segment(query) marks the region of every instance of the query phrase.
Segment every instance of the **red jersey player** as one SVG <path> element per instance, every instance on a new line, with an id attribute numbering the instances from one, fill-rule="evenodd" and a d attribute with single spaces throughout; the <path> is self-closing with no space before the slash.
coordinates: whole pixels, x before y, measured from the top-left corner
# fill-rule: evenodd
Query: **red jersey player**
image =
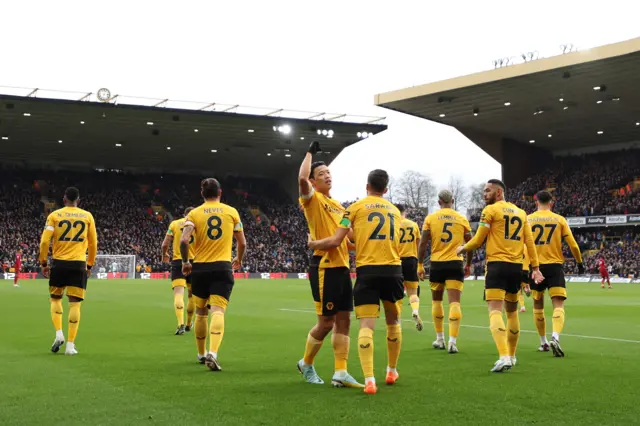
<path id="1" fill-rule="evenodd" d="M 598 261 L 598 265 L 601 277 L 602 277 L 601 286 L 602 288 L 606 288 L 604 283 L 606 278 L 607 283 L 610 290 L 612 287 L 610 282 L 608 270 L 603 257 L 601 257 Z"/>
<path id="2" fill-rule="evenodd" d="M 21 270 L 21 265 L 22 251 L 18 250 L 16 254 L 15 264 L 14 269 L 15 273 L 14 280 L 14 287 L 18 287 L 19 274 Z"/>

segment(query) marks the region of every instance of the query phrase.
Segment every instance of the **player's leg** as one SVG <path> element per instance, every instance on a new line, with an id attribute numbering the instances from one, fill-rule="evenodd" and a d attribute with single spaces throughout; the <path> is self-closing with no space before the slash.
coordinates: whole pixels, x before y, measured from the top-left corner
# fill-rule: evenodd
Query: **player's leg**
<path id="1" fill-rule="evenodd" d="M 218 360 L 218 353 L 224 336 L 225 326 L 225 314 L 230 298 L 234 284 L 234 278 L 232 270 L 226 271 L 215 271 L 211 273 L 212 280 L 210 286 L 209 304 L 211 308 L 211 319 L 209 331 L 209 352 L 206 357 L 205 364 L 211 371 L 221 371 L 222 369 Z"/>
<path id="2" fill-rule="evenodd" d="M 533 318 L 540 341 L 540 345 L 537 351 L 544 352 L 548 352 L 550 349 L 549 343 L 546 336 L 546 320 L 544 310 L 544 299 L 545 291 L 547 287 L 545 281 L 537 285 L 533 280 L 530 280 L 531 296 L 533 300 Z M 543 275 L 546 277 L 543 271 Z"/>
<path id="3" fill-rule="evenodd" d="M 606 278 L 605 274 L 601 272 L 601 288 L 604 289 L 605 287 L 605 278 Z"/>
<path id="4" fill-rule="evenodd" d="M 80 321 L 81 304 L 85 297 L 87 280 L 87 273 L 85 269 L 80 271 L 69 271 L 68 276 L 70 282 L 66 289 L 67 296 L 69 301 L 68 330 L 68 337 L 65 351 L 65 355 L 76 355 L 78 352 L 75 345 L 76 339 L 78 332 Z"/>
<path id="5" fill-rule="evenodd" d="M 404 285 L 406 289 L 406 294 L 409 299 L 410 305 L 412 309 L 412 317 L 416 324 L 416 328 L 419 332 L 423 330 L 423 323 L 419 314 L 419 308 L 420 300 L 418 294 L 419 285 L 419 281 L 404 281 Z"/>
<path id="6" fill-rule="evenodd" d="M 361 366 L 365 380 L 365 385 L 364 392 L 368 394 L 376 394 L 377 388 L 374 373 L 374 342 L 373 337 L 376 320 L 379 315 L 380 308 L 379 303 L 380 297 L 378 283 L 378 277 L 374 276 L 364 276 L 358 275 L 354 289 L 354 301 L 356 316 L 360 323 L 360 327 L 358 337 L 358 350 Z"/>
<path id="7" fill-rule="evenodd" d="M 448 352 L 453 354 L 458 352 L 457 343 L 462 317 L 461 306 L 461 295 L 464 285 L 462 281 L 454 280 L 447 280 L 445 284 L 447 291 L 447 295 L 449 303 L 449 341 L 447 347 Z"/>
<path id="8" fill-rule="evenodd" d="M 192 295 L 195 306 L 195 316 L 194 332 L 196 343 L 198 361 L 204 365 L 207 353 L 206 346 L 206 342 L 208 331 L 208 327 L 209 309 L 208 305 L 209 301 L 209 289 L 207 280 L 209 279 L 208 273 L 204 272 L 193 272 L 191 276 L 192 282 Z"/>
<path id="9" fill-rule="evenodd" d="M 564 275 L 560 264 L 559 266 L 553 280 L 550 284 L 549 291 L 553 307 L 552 323 L 553 331 L 550 346 L 555 357 L 564 357 L 564 352 L 560 345 L 560 336 L 563 330 L 565 323 L 565 312 L 564 305 L 567 297 L 566 286 Z"/>
<path id="10" fill-rule="evenodd" d="M 444 326 L 444 316 L 443 297 L 445 286 L 444 282 L 441 283 L 435 282 L 430 283 L 432 299 L 432 320 L 434 325 L 434 329 L 436 333 L 436 339 L 432 344 L 432 348 L 444 350 L 445 349 Z"/>
<path id="11" fill-rule="evenodd" d="M 520 307 L 520 312 L 526 312 L 525 300 L 524 296 L 524 292 L 523 287 L 524 289 L 524 284 L 523 282 L 522 287 L 518 293 L 518 304 Z"/>
<path id="12" fill-rule="evenodd" d="M 174 311 L 176 316 L 177 322 L 177 328 L 174 335 L 183 335 L 185 331 L 184 314 L 184 290 L 186 286 L 186 281 L 182 278 L 172 281 L 172 288 L 174 299 Z"/>
<path id="13" fill-rule="evenodd" d="M 347 366 L 348 362 L 350 343 L 350 339 L 349 334 L 351 322 L 350 320 L 353 309 L 353 291 L 349 268 L 344 268 L 334 268 L 328 269 L 325 273 L 325 278 L 334 290 L 324 292 L 324 304 L 326 309 L 329 302 L 333 304 L 336 310 L 335 319 L 332 336 L 332 343 L 334 354 L 334 366 L 335 370 L 332 379 L 332 386 L 339 387 L 364 388 L 365 387 L 349 374 Z"/>
<path id="14" fill-rule="evenodd" d="M 401 291 L 403 286 L 403 280 L 401 276 L 395 277 L 392 276 L 388 277 L 381 277 L 380 291 L 380 298 L 382 299 L 385 312 L 385 319 L 387 331 L 387 349 L 388 361 L 386 375 L 386 384 L 391 385 L 395 383 L 399 377 L 397 367 L 402 345 L 402 333 L 400 315 L 401 317 L 403 292 Z"/>
<path id="15" fill-rule="evenodd" d="M 195 300 L 192 293 L 192 288 L 189 277 L 187 277 L 188 302 L 187 305 L 187 319 L 185 329 L 185 331 L 190 331 L 194 325 L 193 321 L 195 312 Z"/>
<path id="16" fill-rule="evenodd" d="M 317 384 L 324 384 L 323 380 L 317 375 L 314 365 L 314 361 L 316 356 L 323 344 L 325 338 L 333 328 L 335 323 L 335 312 L 329 315 L 323 315 L 323 302 L 322 297 L 324 290 L 325 271 L 320 269 L 316 266 L 310 266 L 309 273 L 309 278 L 317 316 L 317 322 L 308 333 L 303 358 L 296 363 L 298 369 L 308 383 Z"/>
<path id="17" fill-rule="evenodd" d="M 516 352 L 521 330 L 518 309 L 517 294 L 511 293 L 507 293 L 505 297 L 505 301 L 504 305 L 507 319 L 506 328 L 507 326 L 507 336 L 508 354 L 511 358 L 512 367 L 516 365 Z"/>
<path id="18" fill-rule="evenodd" d="M 506 295 L 507 283 L 509 273 L 507 264 L 500 262 L 488 263 L 485 284 L 485 297 L 488 307 L 490 330 L 498 351 L 499 359 L 494 365 L 491 372 L 502 372 L 511 369 L 511 360 L 508 354 L 508 348 L 507 333 L 502 311 Z"/>
<path id="19" fill-rule="evenodd" d="M 62 300 L 65 290 L 65 286 L 64 282 L 68 280 L 63 270 L 60 270 L 54 266 L 50 271 L 49 285 L 50 301 L 50 310 L 52 321 L 55 331 L 55 338 L 51 348 L 52 353 L 57 353 L 62 345 L 66 342 L 62 328 L 63 309 Z"/>
<path id="20" fill-rule="evenodd" d="M 606 276 L 606 280 L 608 285 L 609 290 L 610 289 L 612 288 L 609 275 L 607 272 Z"/>
<path id="21" fill-rule="evenodd" d="M 20 285 L 18 284 L 19 278 L 19 274 L 21 269 L 21 265 L 20 264 L 16 264 L 15 268 L 14 283 L 14 287 L 18 287 Z"/>

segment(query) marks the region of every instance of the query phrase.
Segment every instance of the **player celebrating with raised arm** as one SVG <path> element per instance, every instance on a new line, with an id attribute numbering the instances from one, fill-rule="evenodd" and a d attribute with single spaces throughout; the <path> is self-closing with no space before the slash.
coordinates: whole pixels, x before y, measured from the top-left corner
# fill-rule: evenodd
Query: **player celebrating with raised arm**
<path id="1" fill-rule="evenodd" d="M 224 333 L 225 321 L 224 316 L 234 285 L 233 271 L 241 268 L 246 246 L 246 241 L 241 220 L 236 209 L 220 202 L 222 192 L 219 182 L 212 177 L 201 181 L 201 194 L 204 200 L 203 204 L 193 209 L 186 217 L 180 241 L 180 251 L 182 263 L 182 272 L 184 276 L 192 275 L 192 291 L 196 306 L 195 334 L 199 360 L 213 371 L 221 371 L 222 369 L 218 360 L 218 353 Z M 209 330 L 210 338 L 209 352 L 205 354 L 205 348 L 207 335 L 208 309 L 210 305 L 212 314 Z M 191 255 L 190 245 L 191 237 L 195 232 L 195 240 L 193 246 L 193 265 L 190 261 Z M 233 238 L 237 240 L 237 256 L 232 260 Z"/>
<path id="2" fill-rule="evenodd" d="M 490 179 L 484 189 L 484 200 L 487 205 L 483 210 L 476 235 L 467 243 L 456 250 L 458 254 L 477 249 L 487 240 L 486 249 L 487 270 L 485 284 L 485 295 L 488 305 L 490 321 L 490 329 L 498 350 L 500 358 L 494 365 L 491 372 L 501 372 L 511 369 L 517 360 L 509 354 L 515 354 L 520 332 L 520 324 L 517 310 L 518 295 L 521 285 L 521 277 L 524 245 L 526 244 L 530 258 L 533 279 L 539 283 L 544 278 L 540 272 L 538 260 L 531 231 L 525 212 L 513 204 L 504 200 L 506 188 L 502 180 Z M 502 314 L 503 304 L 507 314 L 507 322 L 506 327 Z"/>
<path id="3" fill-rule="evenodd" d="M 358 341 L 360 362 L 365 376 L 365 394 L 375 394 L 377 390 L 374 375 L 374 347 L 373 334 L 380 307 L 380 299 L 383 302 L 387 327 L 387 344 L 388 362 L 386 380 L 387 385 L 393 385 L 398 378 L 397 366 L 402 340 L 400 317 L 404 293 L 401 261 L 399 251 L 400 226 L 402 219 L 399 210 L 382 196 L 388 191 L 389 176 L 386 171 L 377 169 L 368 174 L 367 197 L 349 206 L 334 235 L 317 241 L 310 240 L 309 245 L 313 250 L 327 250 L 341 246 L 352 228 L 355 241 L 357 278 L 354 290 L 354 299 L 356 315 L 360 322 Z"/>
<path id="4" fill-rule="evenodd" d="M 452 208 L 454 202 L 453 195 L 449 190 L 443 190 L 438 195 L 439 210 L 427 216 L 424 221 L 421 242 L 418 253 L 419 273 L 420 277 L 424 280 L 424 261 L 429 242 L 431 242 L 431 266 L 429 279 L 432 293 L 432 316 L 437 339 L 431 345 L 436 349 L 445 349 L 444 332 L 444 322 L 443 293 L 446 288 L 449 304 L 449 341 L 447 347 L 448 353 L 457 353 L 457 339 L 459 332 L 462 315 L 460 303 L 465 277 L 469 275 L 472 258 L 472 252 L 467 252 L 466 266 L 463 266 L 462 256 L 455 252 L 458 247 L 471 239 L 469 220 Z"/>
<path id="5" fill-rule="evenodd" d="M 418 290 L 419 286 L 418 267 L 418 248 L 420 241 L 419 227 L 415 222 L 407 218 L 406 206 L 402 205 L 396 205 L 402 217 L 399 242 L 403 276 L 405 289 L 412 309 L 412 317 L 416 324 L 416 329 L 421 332 L 424 326 L 419 314 L 419 301 Z"/>
<path id="6" fill-rule="evenodd" d="M 540 263 L 540 271 L 545 277 L 544 282 L 532 285 L 532 293 L 534 301 L 534 319 L 541 341 L 540 351 L 548 351 L 550 346 L 555 357 L 563 357 L 564 353 L 559 342 L 565 321 L 564 303 L 567 297 L 565 277 L 563 269 L 564 261 L 562 246 L 563 240 L 567 242 L 576 260 L 579 274 L 585 273 L 580 249 L 565 218 L 551 211 L 552 203 L 552 194 L 547 191 L 541 191 L 536 194 L 537 211 L 527 217 L 535 240 L 536 249 Z M 552 317 L 553 331 L 551 343 L 546 340 L 546 326 L 544 314 L 544 293 L 547 288 L 554 308 Z"/>
<path id="7" fill-rule="evenodd" d="M 49 287 L 51 307 L 51 316 L 56 332 L 56 336 L 50 351 L 57 353 L 65 341 L 62 329 L 62 317 L 63 313 L 62 298 L 66 290 L 66 294 L 69 302 L 68 329 L 68 338 L 65 355 L 76 355 L 78 352 L 75 345 L 80 319 L 81 302 L 84 301 L 88 275 L 95 262 L 97 251 L 97 233 L 94 219 L 91 213 L 82 209 L 78 208 L 79 196 L 79 189 L 70 186 L 65 192 L 63 200 L 65 207 L 52 212 L 48 217 L 41 237 L 39 258 L 43 276 L 49 279 Z M 53 239 L 52 265 L 48 264 L 49 247 Z"/>
<path id="8" fill-rule="evenodd" d="M 183 275 L 180 252 L 180 241 L 186 216 L 194 207 L 187 207 L 184 212 L 185 217 L 172 221 L 169 227 L 161 246 L 162 252 L 162 261 L 169 264 L 169 247 L 172 246 L 173 254 L 171 264 L 171 274 L 172 288 L 174 296 L 174 310 L 177 318 L 178 324 L 175 335 L 183 335 L 186 331 L 190 331 L 193 325 L 193 318 L 195 311 L 195 302 L 192 295 L 191 277 Z M 187 324 L 185 327 L 184 310 L 184 290 L 187 286 L 188 293 L 187 316 Z M 189 260 L 193 262 L 193 244 L 196 238 L 192 235 L 190 241 Z"/>
<path id="9" fill-rule="evenodd" d="M 323 380 L 316 374 L 314 360 L 329 332 L 333 330 L 332 339 L 335 363 L 335 369 L 332 384 L 338 387 L 363 387 L 347 371 L 347 365 L 350 343 L 349 333 L 351 312 L 353 308 L 353 296 L 349 265 L 349 254 L 346 240 L 336 247 L 326 250 L 315 250 L 309 265 L 309 278 L 317 316 L 317 322 L 308 334 L 303 358 L 298 362 L 297 366 L 307 382 L 314 384 L 324 384 Z M 312 162 L 312 157 L 321 150 L 318 141 L 310 143 L 309 149 L 300 167 L 298 179 L 300 199 L 312 239 L 321 239 L 334 235 L 344 214 L 345 209 L 339 202 L 330 196 L 332 185 L 331 174 L 329 169 L 323 161 Z"/>

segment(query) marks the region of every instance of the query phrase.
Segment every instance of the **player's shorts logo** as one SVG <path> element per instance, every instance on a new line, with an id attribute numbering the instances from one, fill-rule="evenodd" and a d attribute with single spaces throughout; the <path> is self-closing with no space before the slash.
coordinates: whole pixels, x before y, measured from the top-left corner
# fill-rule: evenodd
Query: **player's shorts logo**
<path id="1" fill-rule="evenodd" d="M 326 305 L 326 309 L 330 311 L 334 309 L 334 304 L 332 302 L 328 302 Z"/>

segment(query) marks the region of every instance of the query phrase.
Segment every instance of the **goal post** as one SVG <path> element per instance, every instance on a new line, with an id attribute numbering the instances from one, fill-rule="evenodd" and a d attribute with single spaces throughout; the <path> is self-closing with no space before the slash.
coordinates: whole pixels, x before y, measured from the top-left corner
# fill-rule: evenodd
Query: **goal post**
<path id="1" fill-rule="evenodd" d="M 92 270 L 92 275 L 100 277 L 114 277 L 131 279 L 135 279 L 136 255 L 97 255 L 95 264 Z"/>

